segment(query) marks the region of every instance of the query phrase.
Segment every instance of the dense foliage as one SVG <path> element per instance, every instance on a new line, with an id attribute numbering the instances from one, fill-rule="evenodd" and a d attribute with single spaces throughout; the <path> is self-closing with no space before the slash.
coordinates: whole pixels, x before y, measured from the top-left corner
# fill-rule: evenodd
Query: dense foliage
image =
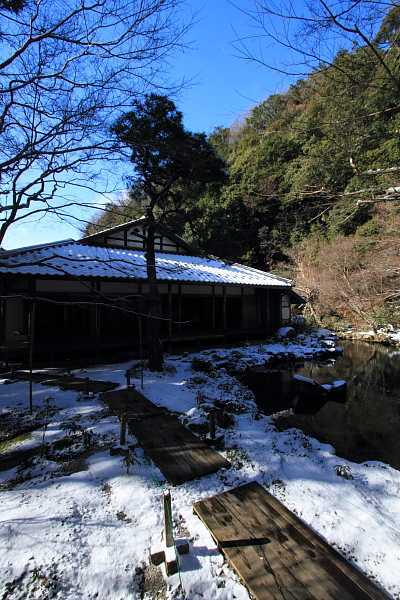
<path id="1" fill-rule="evenodd" d="M 182 233 L 205 251 L 291 276 L 306 299 L 305 309 L 319 322 L 330 324 L 332 319 L 357 324 L 361 321 L 374 328 L 384 321 L 394 322 L 397 318 L 397 302 L 400 295 L 400 270 L 398 266 L 400 214 L 400 70 L 398 36 L 400 8 L 395 6 L 388 14 L 372 43 L 339 52 L 331 66 L 322 66 L 281 94 L 272 95 L 253 109 L 241 123 L 226 129 L 218 128 L 209 138 L 229 167 L 229 181 L 221 188 L 204 188 L 197 194 L 188 191 L 191 198 L 185 218 L 187 228 Z"/>

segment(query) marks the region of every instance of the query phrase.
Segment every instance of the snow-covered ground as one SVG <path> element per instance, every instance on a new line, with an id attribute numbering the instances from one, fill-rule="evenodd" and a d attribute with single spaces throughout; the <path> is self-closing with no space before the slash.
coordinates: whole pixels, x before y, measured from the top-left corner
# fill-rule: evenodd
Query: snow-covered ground
<path id="1" fill-rule="evenodd" d="M 298 430 L 277 431 L 271 418 L 259 414 L 252 393 L 228 373 L 275 360 L 276 355 L 294 357 L 311 356 L 320 352 L 322 339 L 304 337 L 287 342 L 225 350 L 220 349 L 187 356 L 167 358 L 165 372 L 156 374 L 144 371 L 144 394 L 155 403 L 179 414 L 183 423 L 199 434 L 206 432 L 209 407 L 226 408 L 216 436 L 224 436 L 224 449 L 220 451 L 232 464 L 231 468 L 172 488 L 172 513 L 176 537 L 185 536 L 190 539 L 190 553 L 181 557 L 180 574 L 167 578 L 159 567 L 149 567 L 149 548 L 158 544 L 163 527 L 161 493 L 170 487 L 157 467 L 146 458 L 133 436 L 128 436 L 127 442 L 135 446 L 130 473 L 120 455 L 110 455 L 109 449 L 119 443 L 119 422 L 97 398 L 85 399 L 78 394 L 39 384 L 33 386 L 35 419 L 25 414 L 29 406 L 28 382 L 20 382 L 0 386 L 0 421 L 21 430 L 30 426 L 35 429 L 4 449 L 7 456 L 20 451 L 20 464 L 1 473 L 0 562 L 0 598 L 10 600 L 85 599 L 116 600 L 185 598 L 189 600 L 249 600 L 248 592 L 224 560 L 202 522 L 192 513 L 192 503 L 255 479 L 388 592 L 389 596 L 400 600 L 400 472 L 380 462 L 352 463 L 336 456 L 333 448 L 308 437 Z M 125 370 L 135 365 L 130 363 L 74 371 L 78 375 L 125 384 Z M 92 431 L 90 447 L 83 445 L 82 431 Z M 140 373 L 133 368 L 132 382 L 140 389 Z M 43 421 L 48 423 L 43 446 Z M 43 453 L 28 450 L 43 448 Z M 73 423 L 80 425 L 74 433 Z"/>

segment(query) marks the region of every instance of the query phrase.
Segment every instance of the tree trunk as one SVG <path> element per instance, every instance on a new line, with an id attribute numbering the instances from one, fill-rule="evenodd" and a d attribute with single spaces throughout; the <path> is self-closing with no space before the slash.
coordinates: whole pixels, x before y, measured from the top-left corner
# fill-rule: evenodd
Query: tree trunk
<path id="1" fill-rule="evenodd" d="M 155 228 L 156 224 L 152 210 L 148 209 L 146 214 L 148 221 L 147 248 L 146 257 L 147 274 L 149 287 L 149 314 L 147 332 L 147 340 L 149 367 L 150 371 L 162 371 L 163 367 L 163 349 L 160 337 L 160 331 L 161 303 L 158 287 L 155 263 L 155 253 L 154 246 Z"/>

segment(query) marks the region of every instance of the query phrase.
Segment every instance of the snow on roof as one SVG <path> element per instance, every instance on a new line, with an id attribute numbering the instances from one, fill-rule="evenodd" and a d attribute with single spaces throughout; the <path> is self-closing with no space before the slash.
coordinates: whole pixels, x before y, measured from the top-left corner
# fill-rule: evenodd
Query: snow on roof
<path id="1" fill-rule="evenodd" d="M 78 278 L 92 277 L 130 279 L 146 279 L 146 257 L 143 251 L 86 245 L 79 242 L 67 242 L 49 245 L 43 247 L 0 253 L 0 273 L 27 275 L 80 277 Z M 156 253 L 157 276 L 160 280 L 202 283 L 247 285 L 272 287 L 291 288 L 291 281 L 287 279 L 249 267 L 237 264 L 227 264 L 215 258 L 160 253 Z"/>
<path id="2" fill-rule="evenodd" d="M 0 257 L 8 256 L 14 254 L 20 254 L 23 252 L 44 248 L 48 248 L 50 246 L 60 245 L 73 242 L 75 241 L 71 238 L 67 238 L 69 239 L 62 240 L 55 242 L 48 242 L 40 244 L 23 247 L 5 251 L 0 254 Z"/>

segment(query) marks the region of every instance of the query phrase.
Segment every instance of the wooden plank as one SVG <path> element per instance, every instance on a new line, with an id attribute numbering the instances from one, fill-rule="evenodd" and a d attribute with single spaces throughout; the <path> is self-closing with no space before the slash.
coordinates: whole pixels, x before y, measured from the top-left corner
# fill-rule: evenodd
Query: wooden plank
<path id="1" fill-rule="evenodd" d="M 227 557 L 231 564 L 239 566 L 236 569 L 239 575 L 244 581 L 254 597 L 257 599 L 272 600 L 298 600 L 297 596 L 287 589 L 284 583 L 278 574 L 265 558 L 264 545 L 259 546 L 249 546 L 244 553 L 242 548 L 231 548 Z M 309 594 L 305 594 L 301 600 L 314 600 Z"/>
<path id="2" fill-rule="evenodd" d="M 243 502 L 245 502 L 246 522 L 252 535 L 261 534 L 269 537 L 270 541 L 268 552 L 276 556 L 281 564 L 281 571 L 289 570 L 295 573 L 297 583 L 306 589 L 311 595 L 317 599 L 323 598 L 327 600 L 352 600 L 353 596 L 350 595 L 315 562 L 310 559 L 309 549 L 299 545 L 290 535 L 290 531 L 285 527 L 287 523 L 280 526 L 276 524 L 269 514 L 262 510 L 263 506 L 249 498 L 249 496 L 240 489 L 231 490 L 229 509 L 239 520 L 243 518 Z M 247 487 L 247 493 L 253 488 L 260 488 L 261 492 L 265 492 L 261 486 L 254 482 Z"/>
<path id="3" fill-rule="evenodd" d="M 192 470 L 204 469 L 209 470 L 214 462 L 216 471 L 223 466 L 229 466 L 229 462 L 199 439 L 198 437 L 181 425 L 177 419 L 166 414 L 165 417 L 159 417 L 153 419 L 147 423 L 141 423 L 139 435 L 147 437 L 147 449 L 151 451 L 158 451 L 161 445 L 168 456 L 181 461 L 187 465 L 188 473 Z"/>
<path id="4" fill-rule="evenodd" d="M 251 592 L 259 600 L 271 600 L 277 598 L 284 598 L 288 600 L 295 600 L 296 596 L 286 590 L 282 590 L 282 581 L 268 567 L 260 557 L 264 557 L 265 553 L 264 546 L 267 542 L 256 539 L 247 546 L 246 550 L 237 543 L 230 548 L 227 543 L 227 538 L 231 537 L 231 541 L 236 542 L 240 539 L 241 533 L 229 513 L 225 514 L 225 507 L 220 501 L 220 496 L 216 496 L 213 500 L 219 499 L 220 508 L 213 502 L 209 502 L 210 499 L 193 504 L 193 509 L 206 526 L 215 540 L 219 548 L 225 555 Z M 255 556 L 248 553 L 253 543 L 258 551 Z"/>
<path id="5" fill-rule="evenodd" d="M 205 524 L 219 547 L 257 600 L 269 600 L 277 598 L 287 598 L 299 600 L 386 600 L 388 596 L 324 541 L 313 531 L 257 483 L 253 482 L 194 504 L 193 509 Z"/>
<path id="6" fill-rule="evenodd" d="M 39 372 L 32 372 L 32 382 L 42 383 L 44 381 L 51 379 L 53 380 L 57 378 L 61 378 L 61 376 L 53 373 Z M 30 381 L 30 375 L 29 371 L 16 370 L 14 373 L 14 378 L 23 381 Z M 11 372 L 7 373 L 2 373 L 1 376 L 3 378 L 11 378 Z"/>
<path id="7" fill-rule="evenodd" d="M 154 404 L 134 388 L 128 388 L 124 389 L 100 394 L 100 398 L 106 403 L 115 414 L 120 415 L 125 413 L 128 419 L 140 419 L 158 415 L 164 414 L 164 410 Z"/>
<path id="8" fill-rule="evenodd" d="M 85 390 L 85 379 L 81 378 L 71 377 L 60 378 L 41 382 L 44 385 L 53 386 L 57 386 L 62 389 L 69 390 L 84 392 Z M 95 393 L 104 392 L 115 389 L 120 384 L 112 382 L 107 382 L 95 380 L 89 380 L 89 392 Z"/>
<path id="9" fill-rule="evenodd" d="M 229 466 L 229 462 L 211 449 L 192 433 L 186 429 L 174 418 L 167 415 L 163 417 L 155 417 L 139 423 L 129 422 L 130 429 L 136 436 L 170 482 L 175 485 L 202 475 L 216 471 L 220 468 Z"/>
<path id="10" fill-rule="evenodd" d="M 195 510 L 206 524 L 215 538 L 217 530 L 223 539 L 216 540 L 218 545 L 256 598 L 268 599 L 284 592 L 284 597 L 293 597 L 297 600 L 347 600 L 352 599 L 331 581 L 326 585 L 322 585 L 323 572 L 320 568 L 308 569 L 309 558 L 305 553 L 295 556 L 290 552 L 284 552 L 281 547 L 282 537 L 275 537 L 272 531 L 254 515 L 252 508 L 246 503 L 240 506 L 238 510 L 233 510 L 232 501 L 236 501 L 234 496 L 229 493 L 217 497 L 218 505 L 209 498 L 209 506 L 194 506 Z M 273 575 L 277 588 L 271 588 L 270 578 L 262 569 L 256 568 L 260 563 L 265 571 Z M 258 576 L 254 577 L 254 569 L 257 569 Z M 225 540 L 227 535 L 233 539 Z M 208 508 L 208 515 L 203 511 Z"/>
<path id="11" fill-rule="evenodd" d="M 196 436 L 188 430 L 175 418 L 169 415 L 159 415 L 147 419 L 127 421 L 129 428 L 155 463 L 160 469 L 171 485 L 178 485 L 189 480 L 212 473 L 223 467 L 229 467 L 230 463 L 218 453 L 209 447 Z"/>
<path id="12" fill-rule="evenodd" d="M 273 496 L 255 482 L 250 485 L 247 495 L 255 498 L 260 508 L 267 509 L 269 517 L 282 527 L 286 527 L 290 534 L 298 543 L 307 547 L 310 555 L 328 574 L 342 585 L 345 583 L 346 589 L 350 590 L 354 598 L 379 600 L 388 600 L 388 595 L 338 552 Z"/>

